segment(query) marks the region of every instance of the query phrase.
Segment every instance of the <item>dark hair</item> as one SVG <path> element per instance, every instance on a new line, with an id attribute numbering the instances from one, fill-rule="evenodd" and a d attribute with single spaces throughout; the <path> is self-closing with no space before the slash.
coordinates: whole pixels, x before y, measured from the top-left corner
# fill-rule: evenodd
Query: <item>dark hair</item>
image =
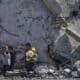
<path id="1" fill-rule="evenodd" d="M 27 48 L 27 46 L 31 47 L 31 44 L 30 43 L 26 43 L 25 45 Z"/>
<path id="2" fill-rule="evenodd" d="M 8 46 L 8 49 L 13 50 L 13 47 L 12 46 Z"/>

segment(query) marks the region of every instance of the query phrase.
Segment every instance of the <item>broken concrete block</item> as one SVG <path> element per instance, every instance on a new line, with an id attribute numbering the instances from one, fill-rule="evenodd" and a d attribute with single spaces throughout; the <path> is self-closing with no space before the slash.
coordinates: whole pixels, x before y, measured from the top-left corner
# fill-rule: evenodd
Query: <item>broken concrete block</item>
<path id="1" fill-rule="evenodd" d="M 56 26 L 59 25 L 62 27 L 63 25 L 63 27 L 67 27 L 68 26 L 67 22 L 64 17 L 56 17 Z"/>
<path id="2" fill-rule="evenodd" d="M 59 38 L 55 45 L 56 50 L 57 48 L 58 53 L 62 54 L 63 55 L 69 55 L 70 57 L 70 52 L 72 51 L 72 47 L 70 41 L 69 42 L 69 37 L 65 34 Z M 62 47 L 63 46 L 65 47 Z"/>
<path id="3" fill-rule="evenodd" d="M 53 14 L 60 14 L 62 11 L 61 7 L 59 5 L 56 1 L 57 0 L 43 0 L 43 1 L 49 9 Z"/>
<path id="4" fill-rule="evenodd" d="M 74 65 L 75 67 L 80 68 L 80 60 L 79 60 L 75 62 Z"/>
<path id="5" fill-rule="evenodd" d="M 72 56 L 75 60 L 74 59 L 75 62 L 77 67 L 80 66 L 80 53 L 79 55 L 80 51 L 80 46 L 78 46 L 72 54 Z"/>
<path id="6" fill-rule="evenodd" d="M 80 36 L 79 32 L 74 29 L 75 28 L 69 27 L 68 27 L 66 31 L 66 32 L 78 41 L 80 41 Z M 76 27 L 76 26 L 75 25 L 75 27 Z"/>
<path id="7" fill-rule="evenodd" d="M 73 77 L 76 78 L 78 77 L 78 75 L 77 71 L 73 71 L 72 74 Z"/>

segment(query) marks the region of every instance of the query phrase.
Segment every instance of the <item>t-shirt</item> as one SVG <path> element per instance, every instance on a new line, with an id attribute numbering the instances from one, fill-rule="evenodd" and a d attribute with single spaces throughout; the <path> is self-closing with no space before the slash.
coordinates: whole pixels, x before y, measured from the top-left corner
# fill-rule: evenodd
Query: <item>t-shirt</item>
<path id="1" fill-rule="evenodd" d="M 10 60 L 11 56 L 9 52 L 8 54 L 8 65 L 12 64 L 11 63 L 11 58 Z"/>
<path id="2" fill-rule="evenodd" d="M 26 53 L 26 61 L 28 62 L 32 61 L 30 62 L 33 62 L 37 60 L 37 53 L 34 52 L 30 50 L 27 52 Z"/>
<path id="3" fill-rule="evenodd" d="M 26 51 L 26 61 L 30 61 L 30 60 L 33 56 L 34 53 L 32 51 L 28 51 L 27 53 Z"/>
<path id="4" fill-rule="evenodd" d="M 6 54 L 7 53 L 4 53 L 5 55 L 4 59 L 5 57 L 5 64 L 10 65 L 11 63 L 11 58 L 10 60 L 11 56 L 10 53 Z"/>

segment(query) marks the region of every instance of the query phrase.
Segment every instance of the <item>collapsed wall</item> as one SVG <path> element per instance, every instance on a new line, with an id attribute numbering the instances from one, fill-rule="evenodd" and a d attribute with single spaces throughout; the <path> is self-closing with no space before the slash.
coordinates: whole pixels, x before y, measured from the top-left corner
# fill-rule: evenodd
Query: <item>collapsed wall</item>
<path id="1" fill-rule="evenodd" d="M 79 56 L 80 54 L 79 55 L 80 51 L 80 34 L 79 36 L 80 32 L 80 28 L 79 23 L 80 25 L 80 19 L 79 21 L 80 17 L 80 2 L 77 0 L 43 0 L 46 5 L 48 8 L 53 14 L 56 13 L 56 19 L 57 17 L 56 21 L 57 19 L 56 27 L 56 29 L 58 25 L 60 33 L 59 38 L 58 36 L 56 40 L 54 40 L 54 46 L 57 51 L 63 55 L 68 56 L 74 60 L 74 61 L 76 60 L 80 60 Z M 54 55 L 53 53 L 52 55 Z"/>
<path id="2" fill-rule="evenodd" d="M 53 16 L 54 17 L 48 10 L 44 4 L 42 0 L 2 0 L 0 7 L 0 43 L 3 47 L 6 44 L 10 44 L 14 46 L 17 46 L 19 48 L 21 45 L 23 48 L 22 44 L 24 44 L 28 42 L 30 42 L 32 45 L 33 46 L 37 48 L 38 50 L 38 54 L 39 60 L 46 62 L 49 62 L 49 59 L 47 55 L 46 56 L 47 47 L 49 39 L 48 39 L 50 34 L 51 38 L 56 39 L 56 38 L 59 34 L 59 31 L 58 30 L 54 30 L 54 20 Z M 51 31 L 52 29 L 53 31 L 53 32 Z M 53 28 L 50 28 L 51 27 Z"/>
<path id="3" fill-rule="evenodd" d="M 63 6 L 61 7 L 57 1 L 53 0 L 55 4 L 51 4 L 52 2 L 48 2 L 51 1 L 51 0 L 20 0 L 2 0 L 0 3 L 0 42 L 1 46 L 5 45 L 6 44 L 10 44 L 14 46 L 18 46 L 18 48 L 23 44 L 27 43 L 25 42 L 30 42 L 32 45 L 38 49 L 38 56 L 39 60 L 46 62 L 52 62 L 46 53 L 48 45 L 49 44 L 51 43 L 59 53 L 67 55 L 69 55 L 73 53 L 76 55 L 74 52 L 77 50 L 77 52 L 79 51 L 80 53 L 80 51 L 76 49 L 79 47 L 80 43 L 75 40 L 74 38 L 67 34 L 65 30 L 61 30 L 56 28 L 55 17 L 56 19 L 56 14 L 58 15 L 61 10 L 62 12 L 66 12 L 62 10 L 62 7 L 67 6 L 65 5 Z M 49 3 L 50 7 L 47 8 L 43 1 L 49 1 L 47 2 Z M 51 13 L 49 9 L 53 12 Z M 64 14 L 64 15 L 68 15 L 69 13 L 68 14 Z M 53 9 L 51 9 L 52 8 L 53 6 Z M 66 9 L 67 11 L 67 8 Z"/>

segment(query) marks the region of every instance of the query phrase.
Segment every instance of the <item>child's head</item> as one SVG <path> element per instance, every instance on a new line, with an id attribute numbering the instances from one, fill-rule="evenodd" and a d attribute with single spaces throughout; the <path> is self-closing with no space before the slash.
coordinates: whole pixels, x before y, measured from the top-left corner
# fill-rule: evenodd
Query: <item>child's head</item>
<path id="1" fill-rule="evenodd" d="M 3 48 L 5 52 L 9 52 L 13 50 L 12 46 L 8 45 L 7 45 Z"/>
<path id="2" fill-rule="evenodd" d="M 30 43 L 26 43 L 25 46 L 26 51 L 30 50 L 31 48 L 31 44 Z"/>

